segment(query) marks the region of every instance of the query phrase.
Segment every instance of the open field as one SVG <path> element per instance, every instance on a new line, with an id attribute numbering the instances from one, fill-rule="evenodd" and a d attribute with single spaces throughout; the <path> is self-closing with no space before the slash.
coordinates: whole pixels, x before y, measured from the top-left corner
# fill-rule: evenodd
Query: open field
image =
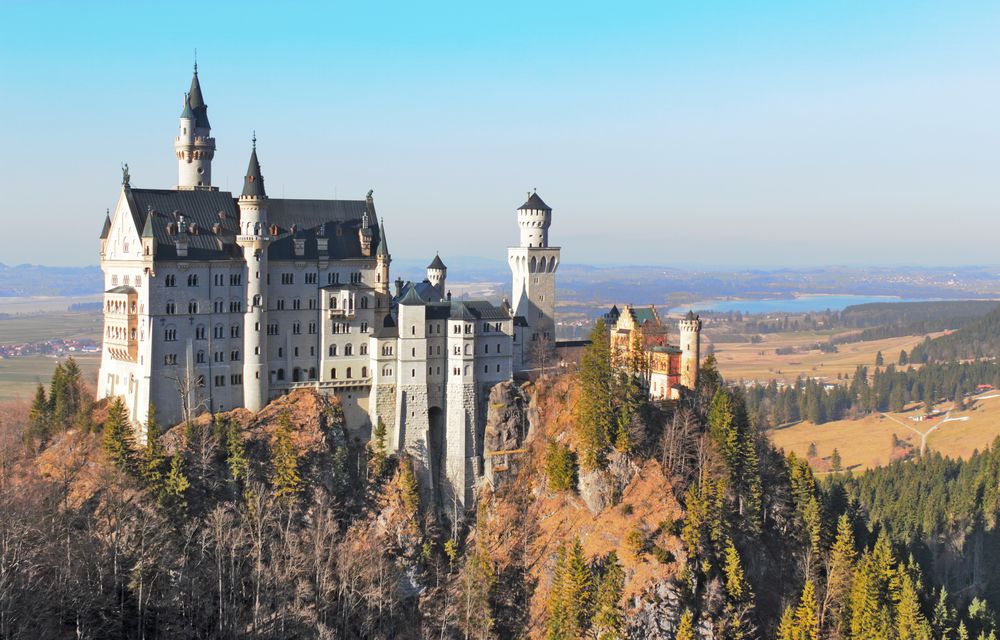
<path id="1" fill-rule="evenodd" d="M 826 341 L 842 332 L 791 332 L 764 335 L 762 343 L 721 343 L 715 345 L 715 353 L 720 371 L 726 380 L 754 380 L 765 382 L 774 379 L 791 383 L 800 376 L 822 378 L 835 383 L 839 374 L 853 374 L 858 365 L 874 366 L 876 355 L 881 350 L 887 364 L 896 363 L 901 350 L 911 351 L 912 347 L 924 340 L 924 335 L 900 337 L 838 345 L 838 353 L 824 353 L 816 349 L 785 355 L 776 355 L 776 349 L 786 347 L 803 347 Z"/>
<path id="2" fill-rule="evenodd" d="M 28 296 L 18 297 L 0 296 L 0 313 L 19 314 L 29 314 L 53 312 L 65 312 L 72 304 L 100 302 L 103 300 L 103 294 L 99 293 L 93 295 L 79 296 Z"/>
<path id="3" fill-rule="evenodd" d="M 828 460 L 834 448 L 840 452 L 844 469 L 860 470 L 887 464 L 891 459 L 893 434 L 919 451 L 921 438 L 914 430 L 924 433 L 940 423 L 927 437 L 927 449 L 952 457 L 968 457 L 973 451 L 987 447 L 1000 435 L 1000 394 L 992 392 L 978 397 L 969 410 L 951 413 L 948 417 L 960 419 L 941 423 L 944 415 L 921 422 L 910 421 L 909 417 L 921 414 L 920 404 L 912 404 L 908 411 L 886 417 L 879 414 L 870 415 L 860 420 L 841 420 L 818 425 L 808 422 L 801 422 L 791 426 L 770 430 L 768 434 L 775 446 L 802 457 L 806 456 L 810 443 L 815 443 L 818 457 Z M 943 412 L 952 408 L 951 402 L 937 407 Z"/>
<path id="4" fill-rule="evenodd" d="M 28 315 L 19 315 L 0 318 L 0 344 L 12 344 L 47 341 L 52 339 L 87 338 L 100 342 L 102 329 L 102 316 L 96 313 L 74 313 L 64 312 L 41 313 Z"/>
<path id="5" fill-rule="evenodd" d="M 58 361 L 66 359 L 46 356 L 26 356 L 0 360 L 0 401 L 31 398 L 39 381 L 47 385 Z M 101 358 L 96 354 L 74 356 L 82 371 L 84 381 L 92 388 L 96 387 L 97 372 Z"/>

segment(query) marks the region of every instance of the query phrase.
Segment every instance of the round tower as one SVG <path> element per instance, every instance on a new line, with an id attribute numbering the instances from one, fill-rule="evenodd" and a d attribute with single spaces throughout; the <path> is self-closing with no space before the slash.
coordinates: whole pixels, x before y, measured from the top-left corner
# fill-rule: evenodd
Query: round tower
<path id="1" fill-rule="evenodd" d="M 256 137 L 253 138 L 253 147 L 242 193 L 238 201 L 240 216 L 240 232 L 235 241 L 242 248 L 246 265 L 246 300 L 244 318 L 244 354 L 243 377 L 244 407 L 252 411 L 259 411 L 269 400 L 269 381 L 266 363 L 267 351 L 267 310 L 266 289 L 267 267 L 267 247 L 271 239 L 268 234 L 267 213 L 268 200 L 256 152 Z"/>
<path id="2" fill-rule="evenodd" d="M 679 337 L 681 353 L 681 371 L 680 384 L 691 390 L 696 389 L 698 378 L 698 372 L 700 365 L 700 333 L 702 325 L 701 319 L 691 311 L 679 322 Z"/>
<path id="3" fill-rule="evenodd" d="M 520 246 L 532 248 L 537 247 L 548 247 L 548 232 L 551 222 L 551 215 L 552 211 L 537 194 L 537 191 L 529 194 L 528 200 L 518 209 L 518 223 L 520 230 Z"/>
<path id="4" fill-rule="evenodd" d="M 447 273 L 447 268 L 437 253 L 435 259 L 427 266 L 427 279 L 438 291 L 442 299 L 445 294 L 445 285 Z"/>
<path id="5" fill-rule="evenodd" d="M 210 125 L 207 114 L 207 106 L 203 97 L 198 76 L 197 64 L 195 64 L 190 90 L 185 96 L 183 108 L 180 118 L 178 135 L 175 139 L 175 151 L 178 162 L 178 189 L 212 189 L 211 164 L 216 148 L 214 139 L 210 134 Z"/>

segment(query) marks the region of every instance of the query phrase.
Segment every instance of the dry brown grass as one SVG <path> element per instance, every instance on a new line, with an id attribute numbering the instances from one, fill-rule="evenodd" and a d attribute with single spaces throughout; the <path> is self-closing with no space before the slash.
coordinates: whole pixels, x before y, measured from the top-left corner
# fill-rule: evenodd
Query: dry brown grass
<path id="1" fill-rule="evenodd" d="M 826 342 L 835 334 L 831 332 L 791 332 L 763 335 L 764 342 L 758 344 L 742 343 L 723 343 L 715 345 L 715 353 L 720 371 L 726 380 L 754 380 L 765 382 L 772 380 L 791 382 L 800 376 L 822 378 L 835 383 L 839 374 L 853 374 L 858 365 L 874 366 L 877 352 L 882 351 L 886 365 L 897 362 L 901 350 L 909 351 L 917 344 L 923 341 L 925 336 L 910 336 L 838 345 L 838 353 L 824 353 L 815 349 L 787 355 L 776 355 L 776 349 L 791 347 L 805 348 L 821 342 Z"/>
<path id="2" fill-rule="evenodd" d="M 816 443 L 818 458 L 827 462 L 835 448 L 840 452 L 844 469 L 861 470 L 886 464 L 892 459 L 892 434 L 919 450 L 921 438 L 916 432 L 876 413 L 859 420 L 841 420 L 818 425 L 808 422 L 801 422 L 792 426 L 770 430 L 768 434 L 775 446 L 802 457 L 806 456 L 810 443 Z M 949 457 L 966 458 L 976 451 L 988 447 L 1000 434 L 1000 397 L 988 398 L 991 393 L 982 395 L 967 411 L 951 413 L 951 417 L 968 417 L 968 421 L 952 421 L 944 423 L 927 437 L 927 451 L 936 451 Z M 921 413 L 920 405 L 912 404 L 906 412 L 890 415 L 924 433 L 940 421 L 940 417 L 921 422 L 915 422 L 908 419 Z M 940 406 L 939 410 L 949 410 L 952 405 L 948 403 Z"/>

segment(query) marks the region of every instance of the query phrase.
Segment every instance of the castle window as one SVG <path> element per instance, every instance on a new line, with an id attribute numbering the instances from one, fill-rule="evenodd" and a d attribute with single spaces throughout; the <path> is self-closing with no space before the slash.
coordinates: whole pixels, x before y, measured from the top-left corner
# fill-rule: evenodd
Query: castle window
<path id="1" fill-rule="evenodd" d="M 337 379 L 337 372 L 336 368 L 332 368 L 331 370 L 330 377 L 335 380 Z"/>
<path id="2" fill-rule="evenodd" d="M 297 346 L 293 348 L 293 355 L 294 357 L 298 357 L 299 355 L 299 346 L 298 348 Z"/>
<path id="3" fill-rule="evenodd" d="M 175 328 L 167 328 L 164 333 L 164 340 L 167 342 L 171 342 L 176 341 L 177 333 Z"/>
<path id="4" fill-rule="evenodd" d="M 346 372 L 346 377 L 347 379 L 351 379 L 352 377 L 352 369 L 351 367 L 347 367 Z"/>
<path id="5" fill-rule="evenodd" d="M 214 378 L 214 387 L 221 387 L 225 386 L 225 375 L 216 375 Z"/>
<path id="6" fill-rule="evenodd" d="M 204 364 L 206 359 L 206 355 L 204 351 L 198 351 L 196 358 L 196 362 L 199 364 Z"/>
<path id="7" fill-rule="evenodd" d="M 260 355 L 260 348 L 259 346 L 255 346 L 254 349 L 254 355 Z"/>
<path id="8" fill-rule="evenodd" d="M 230 286 L 241 286 L 241 274 L 230 274 Z"/>
<path id="9" fill-rule="evenodd" d="M 329 356 L 333 357 L 337 356 L 337 346 L 336 344 L 332 344 L 329 348 Z"/>
<path id="10" fill-rule="evenodd" d="M 285 306 L 284 299 L 279 298 L 276 302 L 276 309 L 279 310 L 284 310 Z"/>
<path id="11" fill-rule="evenodd" d="M 242 301 L 230 301 L 230 312 L 238 313 L 242 311 Z"/>
<path id="12" fill-rule="evenodd" d="M 216 274 L 214 277 L 214 285 L 217 286 L 222 286 L 223 284 L 223 277 L 225 277 L 221 274 Z"/>
<path id="13" fill-rule="evenodd" d="M 428 367 L 428 375 L 432 375 L 433 373 L 433 369 L 432 367 Z"/>
<path id="14" fill-rule="evenodd" d="M 113 286 L 117 286 L 118 284 L 118 276 L 116 275 L 112 275 L 111 282 Z"/>
<path id="15" fill-rule="evenodd" d="M 135 278 L 135 286 L 137 287 L 141 287 L 142 283 L 142 277 L 137 275 Z"/>
<path id="16" fill-rule="evenodd" d="M 230 338 L 236 338 L 240 337 L 240 325 L 235 324 L 230 327 Z"/>
<path id="17" fill-rule="evenodd" d="M 382 353 L 383 356 L 389 356 L 393 355 L 393 348 L 392 346 L 387 344 L 383 346 Z"/>
<path id="18" fill-rule="evenodd" d="M 187 285 L 190 287 L 194 287 L 198 286 L 198 276 L 195 274 L 189 274 L 187 281 Z"/>
<path id="19" fill-rule="evenodd" d="M 411 369 L 411 379 L 415 378 L 415 369 Z"/>
<path id="20" fill-rule="evenodd" d="M 333 295 L 330 299 L 330 308 L 335 310 L 338 309 L 338 299 L 334 296 Z"/>
<path id="21" fill-rule="evenodd" d="M 296 335 L 297 335 L 301 333 L 300 323 L 298 322 L 294 322 L 296 323 L 293 323 L 292 333 Z"/>
<path id="22" fill-rule="evenodd" d="M 305 273 L 305 284 L 317 284 L 317 273 Z"/>
<path id="23" fill-rule="evenodd" d="M 235 350 L 231 352 L 231 354 L 230 361 L 239 361 L 240 359 L 240 353 L 238 350 Z"/>
<path id="24" fill-rule="evenodd" d="M 284 285 L 289 285 L 294 284 L 294 273 L 282 273 L 282 279 L 281 283 Z"/>
<path id="25" fill-rule="evenodd" d="M 311 334 L 316 334 L 317 332 L 317 327 L 315 322 L 310 322 L 308 325 L 308 333 Z"/>
<path id="26" fill-rule="evenodd" d="M 484 365 L 484 374 L 487 373 L 488 373 L 488 365 Z"/>
<path id="27" fill-rule="evenodd" d="M 316 369 L 313 367 L 309 369 L 309 379 L 313 380 L 316 379 Z"/>
<path id="28" fill-rule="evenodd" d="M 253 296 L 253 300 L 252 302 L 253 306 L 257 307 L 261 306 L 262 302 L 262 297 L 260 294 L 256 294 Z"/>
<path id="29" fill-rule="evenodd" d="M 411 349 L 411 357 L 416 357 L 416 349 L 415 347 Z"/>
<path id="30" fill-rule="evenodd" d="M 276 377 L 278 381 L 283 381 L 285 377 L 284 369 L 280 368 L 279 368 L 276 373 Z"/>
<path id="31" fill-rule="evenodd" d="M 391 376 L 392 374 L 392 369 L 389 367 L 385 367 L 384 369 L 383 367 L 382 375 L 385 376 Z"/>
<path id="32" fill-rule="evenodd" d="M 175 303 L 172 301 L 168 301 L 166 304 L 166 313 L 167 315 L 171 315 L 175 314 Z"/>
<path id="33" fill-rule="evenodd" d="M 220 339 L 224 337 L 224 328 L 221 324 L 217 325 L 213 328 L 213 338 Z"/>
<path id="34" fill-rule="evenodd" d="M 411 325 L 411 335 L 415 335 L 415 331 L 416 329 L 415 325 Z"/>
<path id="35" fill-rule="evenodd" d="M 224 309 L 224 303 L 222 299 L 216 299 L 213 304 L 213 311 L 216 313 L 222 313 Z"/>
<path id="36" fill-rule="evenodd" d="M 327 275 L 328 284 L 339 284 L 339 273 L 330 272 Z"/>
<path id="37" fill-rule="evenodd" d="M 292 302 L 293 311 L 294 310 L 299 310 L 301 306 L 301 302 L 299 298 L 294 298 Z"/>
<path id="38" fill-rule="evenodd" d="M 366 344 L 361 344 L 359 348 L 359 351 L 360 355 L 367 355 L 368 353 L 368 345 Z"/>
<path id="39" fill-rule="evenodd" d="M 312 310 L 315 309 L 315 303 L 316 303 L 315 299 L 309 299 L 308 304 L 308 309 Z"/>
<path id="40" fill-rule="evenodd" d="M 242 384 L 242 374 L 234 374 L 230 376 L 230 382 L 232 386 L 237 386 Z"/>
<path id="41" fill-rule="evenodd" d="M 165 287 L 174 287 L 175 285 L 175 275 L 171 274 L 165 276 Z"/>
<path id="42" fill-rule="evenodd" d="M 496 372 L 499 373 L 501 372 L 501 366 L 502 365 L 498 364 L 496 366 Z"/>
<path id="43" fill-rule="evenodd" d="M 360 326 L 360 329 L 361 333 L 367 333 L 369 328 L 368 323 L 366 322 L 362 322 Z"/>
<path id="44" fill-rule="evenodd" d="M 490 345 L 486 344 L 484 346 L 484 353 L 489 353 L 489 346 Z"/>
<path id="45" fill-rule="evenodd" d="M 361 378 L 363 378 L 363 379 L 368 377 L 368 374 L 367 367 L 362 367 L 361 374 Z"/>
<path id="46" fill-rule="evenodd" d="M 345 356 L 349 356 L 353 354 L 353 348 L 351 344 L 348 344 L 344 346 L 344 354 Z"/>
<path id="47" fill-rule="evenodd" d="M 361 298 L 360 307 L 360 308 L 365 309 L 369 308 L 368 307 L 368 299 L 366 296 Z"/>
<path id="48" fill-rule="evenodd" d="M 177 364 L 177 358 L 176 354 L 166 354 L 164 357 L 164 365 L 171 366 Z"/>
<path id="49" fill-rule="evenodd" d="M 213 361 L 219 363 L 225 362 L 224 361 L 224 352 L 220 351 L 217 351 L 213 353 Z"/>

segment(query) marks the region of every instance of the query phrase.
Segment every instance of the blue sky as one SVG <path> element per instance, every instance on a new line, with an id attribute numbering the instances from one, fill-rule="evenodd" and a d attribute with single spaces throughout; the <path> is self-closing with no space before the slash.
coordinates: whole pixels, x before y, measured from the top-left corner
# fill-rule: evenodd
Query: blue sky
<path id="1" fill-rule="evenodd" d="M 564 262 L 659 263 L 670 265 L 997 264 L 1000 211 L 1000 2 L 389 3 L 25 2 L 0 2 L 0 113 L 6 148 L 0 156 L 0 190 L 4 197 L 0 263 L 94 264 L 103 212 L 116 201 L 121 161 L 128 161 L 135 186 L 163 188 L 177 183 L 172 144 L 195 49 L 218 150 L 213 170 L 216 185 L 237 189 L 245 172 L 251 130 L 256 129 L 263 170 L 271 196 L 360 198 L 372 187 L 396 257 L 479 256 L 501 259 L 516 236 L 514 210 L 534 186 L 554 209 L 553 242 L 564 246 Z M 44 220 L 44 244 L 32 227 Z"/>

